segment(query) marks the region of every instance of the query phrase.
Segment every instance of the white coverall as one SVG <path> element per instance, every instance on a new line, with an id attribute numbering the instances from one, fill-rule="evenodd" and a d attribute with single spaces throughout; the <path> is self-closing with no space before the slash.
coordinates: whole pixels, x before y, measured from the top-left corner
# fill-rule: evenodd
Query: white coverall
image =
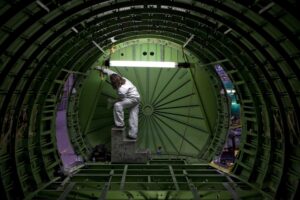
<path id="1" fill-rule="evenodd" d="M 137 138 L 138 126 L 138 119 L 139 107 L 140 95 L 136 87 L 127 79 L 123 77 L 121 78 L 125 79 L 125 84 L 121 85 L 121 86 L 117 91 L 118 96 L 120 100 L 120 101 L 115 102 L 113 111 L 114 117 L 114 121 L 116 126 L 124 126 L 124 109 L 127 108 L 129 109 L 129 129 L 128 133 L 129 137 L 133 138 Z M 111 70 L 107 69 L 103 69 L 103 73 L 107 74 L 109 76 L 113 74 L 117 74 L 117 73 Z"/>

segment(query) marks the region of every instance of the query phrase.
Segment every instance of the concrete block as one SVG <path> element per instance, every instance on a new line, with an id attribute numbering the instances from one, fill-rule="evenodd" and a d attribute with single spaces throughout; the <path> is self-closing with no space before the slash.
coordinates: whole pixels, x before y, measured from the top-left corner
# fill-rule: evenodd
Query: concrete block
<path id="1" fill-rule="evenodd" d="M 111 146 L 112 144 L 111 153 L 111 162 L 114 163 L 146 163 L 148 159 L 148 152 L 146 151 L 136 151 L 136 140 L 131 140 L 126 138 L 126 132 L 125 128 L 120 129 L 116 128 L 112 128 L 111 133 Z"/>
<path id="2" fill-rule="evenodd" d="M 120 162 L 118 161 L 122 160 L 124 152 L 123 151 L 122 145 L 123 137 L 123 133 L 125 132 L 125 128 L 121 129 L 116 128 L 112 128 L 111 133 L 111 162 Z"/>

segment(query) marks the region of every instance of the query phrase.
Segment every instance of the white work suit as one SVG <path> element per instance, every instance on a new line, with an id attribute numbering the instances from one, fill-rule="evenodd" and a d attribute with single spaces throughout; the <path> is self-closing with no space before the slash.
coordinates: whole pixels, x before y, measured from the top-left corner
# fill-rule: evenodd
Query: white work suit
<path id="1" fill-rule="evenodd" d="M 136 87 L 127 79 L 123 77 L 121 78 L 125 79 L 125 84 L 121 85 L 121 87 L 117 89 L 117 93 L 120 100 L 120 101 L 115 102 L 113 111 L 114 117 L 114 121 L 116 126 L 124 126 L 124 109 L 127 108 L 129 109 L 129 129 L 128 133 L 129 137 L 133 138 L 137 138 L 138 126 L 138 119 L 139 107 L 140 95 Z M 103 69 L 103 72 L 109 76 L 113 74 L 118 74 L 113 71 L 108 69 Z"/>

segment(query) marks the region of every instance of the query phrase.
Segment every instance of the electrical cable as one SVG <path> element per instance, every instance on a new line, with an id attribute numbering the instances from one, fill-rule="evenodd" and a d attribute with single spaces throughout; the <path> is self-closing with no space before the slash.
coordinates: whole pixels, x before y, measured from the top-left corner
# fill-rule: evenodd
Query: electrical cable
<path id="1" fill-rule="evenodd" d="M 182 50 L 183 58 L 185 62 L 185 63 L 189 63 L 189 59 L 188 58 L 184 52 L 184 47 L 182 45 Z"/>

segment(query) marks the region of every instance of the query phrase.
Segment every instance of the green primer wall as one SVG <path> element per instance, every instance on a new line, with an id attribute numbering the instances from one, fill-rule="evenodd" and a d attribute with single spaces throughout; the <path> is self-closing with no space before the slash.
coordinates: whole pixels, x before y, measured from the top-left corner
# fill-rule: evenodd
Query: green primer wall
<path id="1" fill-rule="evenodd" d="M 141 101 L 139 119 L 139 125 L 138 144 L 140 148 L 149 148 L 152 152 L 156 152 L 157 147 L 161 145 L 163 153 L 196 156 L 201 151 L 211 134 L 210 129 L 215 126 L 217 115 L 216 96 L 209 75 L 205 69 L 198 67 L 195 63 L 193 69 L 131 68 L 111 68 L 116 72 L 132 81 L 137 87 L 141 95 Z M 80 108 L 79 113 L 80 123 L 85 136 L 89 143 L 93 146 L 100 143 L 110 145 L 110 130 L 113 124 L 112 108 L 107 110 L 107 98 L 115 97 L 115 92 L 109 84 L 109 83 L 99 77 L 99 73 L 95 70 L 91 70 L 83 84 L 82 91 L 79 103 Z M 182 49 L 165 43 L 133 43 L 123 44 L 116 47 L 116 51 L 111 56 L 111 60 L 147 60 L 184 62 Z M 198 62 L 191 54 L 187 54 L 189 62 Z"/>

